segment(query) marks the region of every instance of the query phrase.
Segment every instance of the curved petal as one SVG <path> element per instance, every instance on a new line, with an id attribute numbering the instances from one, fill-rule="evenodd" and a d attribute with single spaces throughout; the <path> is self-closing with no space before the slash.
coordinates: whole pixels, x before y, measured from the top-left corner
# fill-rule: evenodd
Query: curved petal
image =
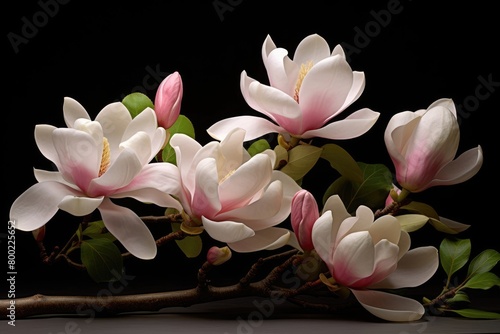
<path id="1" fill-rule="evenodd" d="M 318 129 L 330 118 L 338 114 L 341 107 L 343 105 L 352 85 L 353 77 L 352 71 L 345 59 L 338 55 L 337 56 L 329 57 L 314 65 L 304 77 L 299 93 L 300 108 L 304 114 L 303 126 L 303 130 Z"/>
<path id="2" fill-rule="evenodd" d="M 337 114 L 343 111 L 348 107 L 355 101 L 358 99 L 364 90 L 365 86 L 365 77 L 364 72 L 353 71 L 353 81 L 349 92 L 345 99 L 344 104 L 338 109 Z M 327 122 L 336 115 L 332 115 L 324 122 Z"/>
<path id="3" fill-rule="evenodd" d="M 40 151 L 47 159 L 51 161 L 57 166 L 61 164 L 56 150 L 54 146 L 52 134 L 56 127 L 49 125 L 43 124 L 39 124 L 35 126 L 34 136 L 37 146 Z"/>
<path id="4" fill-rule="evenodd" d="M 446 165 L 436 174 L 434 179 L 429 183 L 428 187 L 440 185 L 451 185 L 460 183 L 466 181 L 475 175 L 481 167 L 483 162 L 483 155 L 481 145 L 476 148 L 470 149 L 462 154 L 456 159 Z"/>
<path id="5" fill-rule="evenodd" d="M 278 133 L 284 131 L 284 129 L 268 120 L 260 117 L 250 116 L 238 116 L 236 117 L 230 117 L 217 122 L 207 129 L 208 134 L 213 138 L 217 140 L 223 140 L 227 135 L 230 132 L 235 128 L 242 128 L 246 130 L 244 141 L 247 141 L 255 139 L 269 133 Z"/>
<path id="6" fill-rule="evenodd" d="M 255 233 L 253 230 L 242 223 L 231 221 L 214 221 L 209 219 L 205 217 L 202 217 L 202 224 L 206 232 L 214 239 L 223 242 L 229 243 L 233 243 L 253 236 Z"/>
<path id="7" fill-rule="evenodd" d="M 372 226 L 374 217 L 373 212 L 371 209 L 361 204 L 356 211 L 356 216 L 345 218 L 343 222 L 341 223 L 337 233 L 336 243 L 340 242 L 341 239 L 350 234 L 355 232 L 366 231 Z M 400 228 L 398 223 L 398 225 L 398 235 Z"/>
<path id="8" fill-rule="evenodd" d="M 424 315 L 425 309 L 420 303 L 412 299 L 380 291 L 366 290 L 359 290 L 351 289 L 351 291 L 362 306 L 373 315 L 381 319 L 394 322 L 411 322 L 419 319 Z"/>
<path id="9" fill-rule="evenodd" d="M 181 174 L 182 180 L 186 183 L 195 178 L 190 175 L 194 175 L 196 166 L 193 165 L 193 161 L 198 152 L 202 147 L 196 140 L 192 138 L 187 135 L 180 133 L 176 133 L 170 138 L 169 143 L 174 149 L 176 156 L 176 164 L 178 167 Z M 186 184 L 188 189 L 192 190 L 193 181 L 190 183 Z"/>
<path id="10" fill-rule="evenodd" d="M 132 190 L 130 191 L 117 193 L 109 197 L 112 198 L 133 198 L 141 202 L 146 203 L 150 203 L 155 204 L 161 207 L 168 208 L 173 208 L 182 213 L 183 207 L 179 201 L 173 197 L 157 189 L 153 188 L 143 188 L 145 189 Z"/>
<path id="11" fill-rule="evenodd" d="M 109 144 L 112 162 L 115 158 L 115 154 L 119 152 L 118 148 L 120 143 L 124 140 L 123 135 L 126 129 L 132 120 L 131 114 L 129 113 L 127 108 L 120 102 L 116 102 L 107 105 L 102 109 L 96 117 L 95 120 L 101 124 L 104 136 L 107 138 Z"/>
<path id="12" fill-rule="evenodd" d="M 61 173 L 64 179 L 75 184 L 83 190 L 85 190 L 92 179 L 98 176 L 101 161 L 102 149 L 102 142 L 96 143 L 91 135 L 85 132 L 66 128 L 58 128 L 53 130 L 53 139 L 54 147 L 58 154 L 59 160 L 57 168 Z"/>
<path id="13" fill-rule="evenodd" d="M 21 194 L 13 203 L 10 209 L 9 219 L 16 222 L 16 228 L 25 231 L 32 231 L 46 224 L 56 213 L 59 210 L 58 205 L 65 196 L 70 195 L 77 196 L 82 194 L 67 186 L 61 183 L 48 181 L 49 182 L 36 183 Z"/>
<path id="14" fill-rule="evenodd" d="M 267 58 L 264 63 L 268 76 L 270 85 L 284 92 L 290 96 L 293 96 L 295 84 L 299 69 L 300 63 L 298 67 L 297 64 L 288 57 L 288 51 L 282 48 L 276 48 L 269 53 Z"/>
<path id="15" fill-rule="evenodd" d="M 116 190 L 129 184 L 141 171 L 143 167 L 142 163 L 139 161 L 135 152 L 128 148 L 124 148 L 113 164 L 111 164 L 107 171 L 98 178 L 93 179 L 90 183 L 87 191 L 89 196 L 93 197 L 103 195 L 110 195 L 116 192 Z"/>
<path id="16" fill-rule="evenodd" d="M 398 263 L 397 269 L 390 275 L 386 278 L 378 283 L 371 285 L 370 288 L 385 289 L 393 289 L 419 286 L 429 280 L 435 273 L 439 266 L 439 258 L 437 248 L 430 246 L 426 246 L 413 249 L 409 251 L 402 257 Z"/>
<path id="17" fill-rule="evenodd" d="M 236 242 L 232 242 L 228 243 L 228 246 L 235 251 L 243 253 L 246 252 L 253 252 L 263 250 L 272 250 L 277 249 L 284 246 L 288 244 L 290 236 L 293 234 L 288 229 L 272 227 L 264 230 L 256 231 L 254 236 L 249 237 Z"/>
<path id="18" fill-rule="evenodd" d="M 65 211 L 75 216 L 84 216 L 89 214 L 93 212 L 102 202 L 104 197 L 102 196 L 94 198 L 79 196 L 69 195 L 64 197 L 61 201 L 58 206 L 61 210 Z"/>
<path id="19" fill-rule="evenodd" d="M 326 264 L 331 269 L 332 263 L 331 255 L 333 251 L 333 242 L 335 239 L 336 231 L 332 230 L 333 223 L 332 214 L 330 211 L 326 211 L 317 219 L 313 226 L 311 234 L 312 241 L 315 249 L 319 256 Z"/>
<path id="20" fill-rule="evenodd" d="M 155 240 L 150 231 L 144 223 L 134 212 L 127 208 L 115 205 L 109 199 L 105 198 L 99 208 L 104 224 L 111 234 L 113 234 L 131 254 L 141 259 L 153 259 L 156 255 L 157 249 Z"/>
<path id="21" fill-rule="evenodd" d="M 126 140 L 122 141 L 119 146 L 120 150 L 122 150 L 126 148 L 135 153 L 142 166 L 146 165 L 151 159 L 152 152 L 151 151 L 151 140 L 147 133 L 142 131 L 138 131 L 131 136 Z"/>
<path id="22" fill-rule="evenodd" d="M 146 132 L 150 138 L 152 137 L 158 128 L 156 115 L 153 109 L 147 107 L 135 117 L 132 120 L 128 125 L 123 134 L 122 141 L 126 141 L 133 136 L 138 132 Z M 118 104 L 124 107 L 121 109 L 126 108 L 122 103 Z M 166 129 L 160 128 L 164 131 Z"/>
<path id="23" fill-rule="evenodd" d="M 293 61 L 300 64 L 304 64 L 310 61 L 315 64 L 320 61 L 330 56 L 330 48 L 327 42 L 324 38 L 317 34 L 311 34 L 302 39 L 298 45 L 294 53 L 293 57 Z"/>
<path id="24" fill-rule="evenodd" d="M 300 136 L 305 139 L 315 137 L 319 137 L 328 139 L 339 140 L 349 139 L 358 137 L 370 130 L 380 116 L 380 112 L 375 112 L 367 108 L 363 108 L 351 114 L 343 120 L 336 121 L 325 126 L 319 129 L 311 130 L 307 131 Z"/>
<path id="25" fill-rule="evenodd" d="M 373 223 L 368 229 L 373 240 L 376 245 L 380 240 L 385 239 L 394 244 L 398 244 L 400 239 L 401 231 L 401 227 L 398 221 L 394 216 L 390 215 L 386 215 L 376 219 Z"/>
<path id="26" fill-rule="evenodd" d="M 216 160 L 212 158 L 205 158 L 197 165 L 195 179 L 195 187 L 191 205 L 191 209 L 194 214 L 199 217 L 203 216 L 213 218 L 221 209 L 221 203 L 219 197 L 219 184 L 217 171 Z"/>
<path id="27" fill-rule="evenodd" d="M 226 178 L 221 181 L 219 185 L 219 198 L 222 205 L 222 210 L 227 211 L 247 205 L 253 200 L 254 195 L 260 194 L 265 187 L 269 184 L 272 172 L 272 166 L 269 161 L 270 160 L 268 156 L 263 154 L 257 154 L 250 159 L 249 161 L 242 165 Z"/>
<path id="28" fill-rule="evenodd" d="M 120 193 L 148 188 L 153 188 L 168 194 L 177 195 L 181 192 L 181 185 L 180 172 L 176 165 L 164 162 L 158 162 L 156 163 L 152 163 L 145 165 L 137 176 L 127 185 L 119 190 Z"/>
<path id="29" fill-rule="evenodd" d="M 67 127 L 72 128 L 76 120 L 82 118 L 90 120 L 90 117 L 84 107 L 78 102 L 74 99 L 69 97 L 65 97 L 63 101 L 63 116 L 65 123 Z"/>
<path id="30" fill-rule="evenodd" d="M 375 252 L 374 245 L 369 233 L 366 231 L 361 231 L 346 235 L 338 244 L 333 254 L 331 262 L 333 267 L 333 275 L 337 282 L 341 284 L 349 287 L 361 279 L 371 275 L 373 273 L 374 267 Z"/>

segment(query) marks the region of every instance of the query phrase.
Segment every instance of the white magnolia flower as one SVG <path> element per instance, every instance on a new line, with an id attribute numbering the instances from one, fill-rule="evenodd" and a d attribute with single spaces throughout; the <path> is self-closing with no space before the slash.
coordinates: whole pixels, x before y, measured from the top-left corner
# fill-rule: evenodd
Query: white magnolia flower
<path id="1" fill-rule="evenodd" d="M 423 284 L 433 276 L 439 265 L 438 251 L 434 246 L 421 247 L 410 250 L 411 239 L 408 233 L 402 230 L 398 221 L 394 216 L 386 215 L 375 220 L 372 210 L 365 206 L 359 206 L 354 217 L 350 215 L 338 195 L 334 195 L 329 198 L 325 204 L 323 213 L 313 226 L 312 237 L 315 250 L 326 264 L 333 278 L 337 284 L 349 288 L 356 298 L 364 308 L 377 317 L 391 321 L 413 321 L 421 318 L 424 313 L 424 308 L 421 303 L 409 298 L 381 291 L 377 289 L 393 289 L 413 287 Z"/>
<path id="2" fill-rule="evenodd" d="M 170 140 L 170 144 L 175 149 L 177 163 L 182 179 L 182 190 L 178 197 L 185 211 L 197 225 L 201 225 L 213 239 L 227 243 L 234 251 L 247 252 L 265 249 L 274 249 L 285 245 L 293 234 L 288 229 L 275 227 L 290 215 L 292 197 L 300 188 L 294 180 L 282 172 L 273 169 L 276 157 L 274 151 L 268 150 L 251 157 L 243 146 L 245 131 L 241 129 L 233 129 L 222 142 L 213 141 L 202 147 L 198 142 L 184 134 L 174 134 Z"/>
<path id="3" fill-rule="evenodd" d="M 379 113 L 366 108 L 361 109 L 352 113 L 344 119 L 327 124 L 358 99 L 365 87 L 365 77 L 363 72 L 353 71 L 345 58 L 344 50 L 338 44 L 332 51 L 325 39 L 315 33 L 303 39 L 296 49 L 293 59 L 289 58 L 287 50 L 276 46 L 269 35 L 265 40 L 262 47 L 262 55 L 269 79 L 269 86 L 247 76 L 245 70 L 241 74 L 240 86 L 244 98 L 250 107 L 271 119 L 249 116 L 239 116 L 222 120 L 208 128 L 208 133 L 215 139 L 222 138 L 235 127 L 245 128 L 246 132 L 245 141 L 253 139 L 269 133 L 279 133 L 299 138 L 308 138 L 319 137 L 337 140 L 358 137 L 370 129 L 379 117 Z"/>
<path id="4" fill-rule="evenodd" d="M 67 128 L 59 128 L 49 125 L 37 125 L 35 129 L 35 140 L 42 154 L 56 165 L 57 172 L 34 169 L 35 176 L 38 182 L 19 196 L 12 205 L 9 218 L 16 221 L 16 227 L 21 230 L 32 231 L 46 224 L 60 209 L 76 216 L 84 216 L 98 209 L 106 227 L 124 246 L 131 254 L 144 259 L 150 259 L 156 256 L 156 244 L 151 232 L 134 212 L 127 208 L 114 204 L 110 199 L 130 197 L 142 202 L 155 204 L 164 207 L 180 207 L 178 202 L 168 194 L 179 191 L 179 172 L 175 165 L 167 163 L 149 163 L 162 147 L 166 137 L 165 129 L 158 128 L 155 112 L 149 107 L 133 119 L 125 106 L 119 102 L 110 104 L 101 110 L 93 122 L 84 108 L 77 101 L 65 97 L 63 111 Z"/>

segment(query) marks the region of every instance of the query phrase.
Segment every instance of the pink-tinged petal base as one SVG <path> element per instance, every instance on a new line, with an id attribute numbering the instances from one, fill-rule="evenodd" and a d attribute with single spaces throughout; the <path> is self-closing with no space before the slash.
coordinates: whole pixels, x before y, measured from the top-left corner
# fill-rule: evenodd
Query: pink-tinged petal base
<path id="1" fill-rule="evenodd" d="M 424 315 L 425 309 L 420 303 L 412 299 L 379 291 L 369 290 L 357 290 L 351 289 L 351 291 L 355 296 L 358 301 L 365 309 L 378 318 L 393 322 L 409 322 L 419 320 Z"/>
<path id="2" fill-rule="evenodd" d="M 155 240 L 150 231 L 144 223 L 134 212 L 127 208 L 115 205 L 107 197 L 98 208 L 101 214 L 104 224 L 111 234 L 113 234 L 131 254 L 141 259 L 153 259 L 156 255 L 157 249 Z"/>

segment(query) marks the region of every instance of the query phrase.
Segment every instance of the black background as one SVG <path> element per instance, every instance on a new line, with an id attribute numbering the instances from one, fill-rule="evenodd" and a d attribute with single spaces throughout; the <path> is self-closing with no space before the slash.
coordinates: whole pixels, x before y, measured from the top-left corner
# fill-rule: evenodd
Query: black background
<path id="1" fill-rule="evenodd" d="M 36 148 L 33 135 L 35 125 L 42 123 L 64 126 L 62 104 L 65 96 L 77 99 L 93 117 L 105 106 L 136 90 L 144 91 L 152 100 L 162 78 L 177 70 L 181 75 L 185 86 L 181 112 L 194 122 L 197 140 L 204 145 L 211 139 L 204 130 L 225 117 L 248 114 L 259 115 L 246 105 L 239 89 L 239 77 L 242 70 L 261 82 L 268 82 L 261 56 L 261 45 L 269 33 L 277 46 L 288 49 L 291 57 L 298 43 L 309 34 L 318 33 L 333 46 L 340 43 L 345 47 L 352 69 L 365 72 L 367 86 L 361 96 L 344 114 L 366 106 L 382 114 L 376 124 L 367 134 L 353 140 L 338 142 L 358 160 L 369 163 L 383 163 L 393 169 L 383 141 L 383 132 L 390 117 L 397 112 L 425 108 L 437 99 L 447 97 L 462 105 L 460 153 L 481 144 L 484 152 L 484 165 L 477 175 L 462 184 L 432 188 L 414 198 L 432 205 L 440 215 L 470 225 L 470 229 L 458 236 L 471 239 L 473 255 L 489 247 L 499 250 L 496 164 L 498 152 L 498 133 L 494 128 L 499 105 L 500 83 L 497 15 L 492 3 L 478 1 L 462 3 L 454 1 L 429 2 L 408 0 L 363 2 L 355 1 L 252 1 L 248 0 L 190 1 L 92 2 L 43 0 L 19 2 L 5 10 L 4 59 L 5 69 L 3 115 L 4 157 L 2 218 L 5 223 L 1 233 L 5 233 L 10 205 L 20 194 L 34 183 L 33 168 L 52 169 L 51 165 Z M 93 293 L 104 285 L 94 284 L 88 276 L 61 263 L 50 266 L 41 264 L 36 246 L 29 232 L 16 231 L 17 293 L 21 296 L 37 293 Z M 159 248 L 158 257 L 150 261 L 131 259 L 126 262 L 127 273 L 135 277 L 123 292 L 156 291 L 173 287 L 191 287 L 203 258 L 185 259 L 173 244 Z M 78 218 L 59 212 L 47 225 L 47 247 L 62 246 L 78 225 Z M 239 277 L 256 257 L 269 253 L 235 255 L 231 263 L 219 269 L 220 281 L 230 281 Z M 304 186 L 315 191 L 319 198 L 333 180 L 332 169 L 320 165 L 304 182 Z M 414 234 L 413 245 L 437 245 L 444 236 L 428 225 Z M 5 234 L 2 234 L 2 252 L 6 255 Z M 486 88 L 483 83 L 489 80 L 495 83 Z"/>

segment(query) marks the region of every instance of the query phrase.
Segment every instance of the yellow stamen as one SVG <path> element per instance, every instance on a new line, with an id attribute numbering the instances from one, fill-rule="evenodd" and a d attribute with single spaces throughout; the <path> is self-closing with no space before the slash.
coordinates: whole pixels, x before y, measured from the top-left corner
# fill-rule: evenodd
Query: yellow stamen
<path id="1" fill-rule="evenodd" d="M 105 173 L 110 163 L 110 151 L 109 144 L 107 138 L 103 137 L 103 146 L 101 162 L 99 172 L 98 176 L 99 175 L 100 176 Z"/>
<path id="2" fill-rule="evenodd" d="M 294 98 L 297 103 L 299 103 L 299 92 L 304 78 L 308 72 L 313 66 L 313 62 L 311 61 L 306 62 L 308 63 L 302 64 L 301 65 L 301 66 L 296 83 L 295 88 Z"/>

